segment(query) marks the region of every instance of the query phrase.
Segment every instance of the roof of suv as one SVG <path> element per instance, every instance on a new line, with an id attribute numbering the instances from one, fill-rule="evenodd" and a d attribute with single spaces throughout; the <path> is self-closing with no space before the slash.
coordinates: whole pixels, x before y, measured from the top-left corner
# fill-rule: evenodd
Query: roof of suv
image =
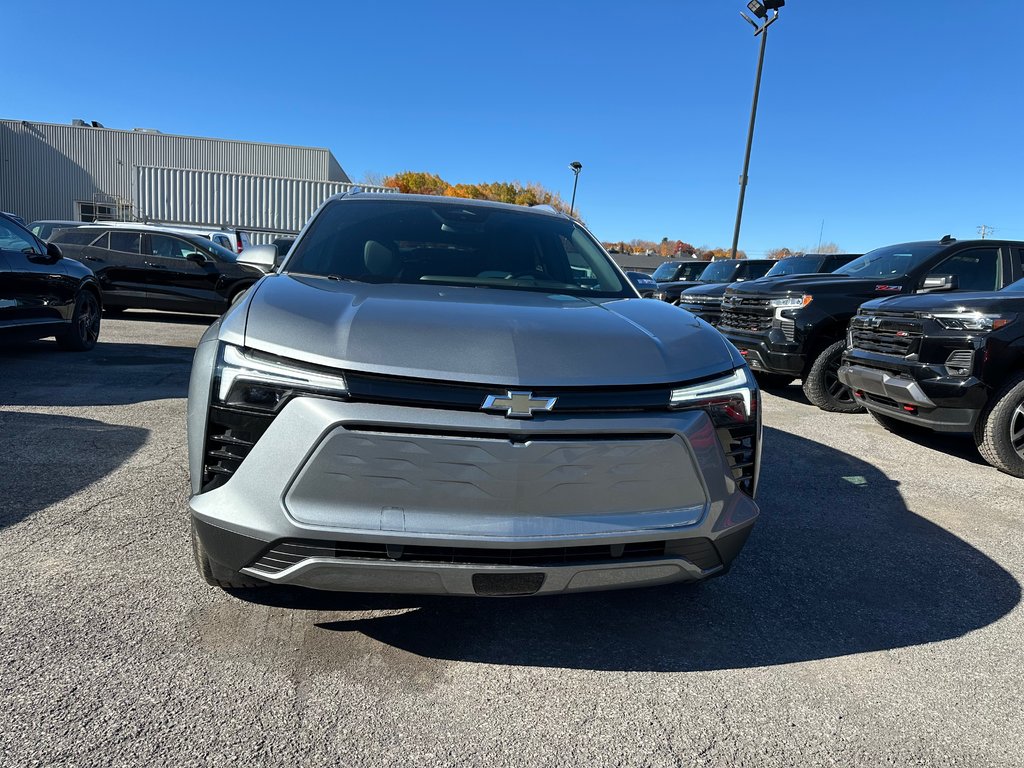
<path id="1" fill-rule="evenodd" d="M 569 218 L 567 214 L 562 213 L 546 205 L 529 206 L 471 198 L 445 197 L 447 196 L 398 193 L 350 192 L 337 193 L 326 202 L 343 201 L 348 202 L 369 200 L 399 203 L 410 202 L 424 202 L 434 204 L 467 205 L 519 212 L 529 212 L 549 216 Z"/>

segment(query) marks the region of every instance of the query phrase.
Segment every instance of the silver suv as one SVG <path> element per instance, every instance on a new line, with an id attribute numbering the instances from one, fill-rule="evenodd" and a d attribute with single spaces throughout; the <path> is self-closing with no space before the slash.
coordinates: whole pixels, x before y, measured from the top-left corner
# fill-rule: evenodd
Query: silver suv
<path id="1" fill-rule="evenodd" d="M 551 594 L 697 580 L 724 573 L 743 546 L 759 513 L 754 501 L 761 442 L 759 391 L 740 355 L 715 329 L 666 303 L 642 300 L 598 243 L 577 221 L 551 210 L 429 196 L 349 194 L 329 199 L 312 218 L 278 271 L 263 278 L 203 336 L 194 360 L 188 410 L 193 545 L 199 571 L 209 584 L 231 589 L 275 583 L 344 591 L 471 595 Z"/>

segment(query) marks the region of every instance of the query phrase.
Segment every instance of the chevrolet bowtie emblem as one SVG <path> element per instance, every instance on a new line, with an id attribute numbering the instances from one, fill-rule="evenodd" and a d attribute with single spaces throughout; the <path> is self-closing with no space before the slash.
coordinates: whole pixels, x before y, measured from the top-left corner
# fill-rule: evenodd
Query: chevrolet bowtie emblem
<path id="1" fill-rule="evenodd" d="M 482 410 L 505 410 L 506 418 L 532 418 L 535 412 L 539 411 L 548 412 L 552 410 L 558 398 L 534 398 L 532 392 L 524 391 L 507 391 L 505 395 L 488 395 L 481 407 Z"/>

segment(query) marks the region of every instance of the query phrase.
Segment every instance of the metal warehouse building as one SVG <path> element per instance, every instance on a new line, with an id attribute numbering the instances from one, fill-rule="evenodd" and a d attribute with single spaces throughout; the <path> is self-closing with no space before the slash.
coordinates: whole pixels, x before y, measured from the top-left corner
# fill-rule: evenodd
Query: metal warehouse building
<path id="1" fill-rule="evenodd" d="M 354 186 L 329 149 L 172 135 L 149 129 L 118 130 L 79 121 L 67 125 L 0 119 L 0 209 L 16 213 L 29 221 L 42 219 L 97 220 L 131 220 L 238 228 L 266 234 L 298 231 L 323 199 Z"/>

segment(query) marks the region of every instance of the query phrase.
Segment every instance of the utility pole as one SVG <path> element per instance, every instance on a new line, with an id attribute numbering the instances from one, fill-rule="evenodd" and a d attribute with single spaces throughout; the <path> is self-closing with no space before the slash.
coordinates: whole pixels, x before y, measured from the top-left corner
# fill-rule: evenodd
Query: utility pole
<path id="1" fill-rule="evenodd" d="M 989 225 L 978 225 L 977 230 L 980 235 L 981 239 L 985 239 L 987 235 L 997 230 Z"/>

